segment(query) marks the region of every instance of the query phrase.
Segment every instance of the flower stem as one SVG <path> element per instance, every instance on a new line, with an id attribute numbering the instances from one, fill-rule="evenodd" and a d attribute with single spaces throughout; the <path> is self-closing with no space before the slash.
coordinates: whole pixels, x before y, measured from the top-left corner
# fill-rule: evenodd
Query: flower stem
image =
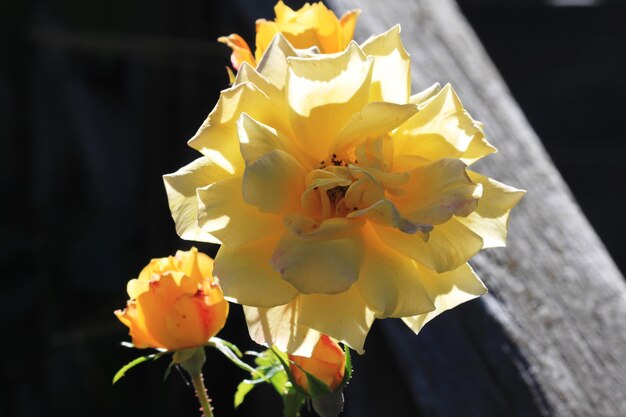
<path id="1" fill-rule="evenodd" d="M 203 417 L 214 417 L 212 410 L 210 397 L 209 399 L 203 380 L 202 373 L 198 372 L 193 375 L 191 375 L 192 381 L 194 387 L 203 412 Z"/>

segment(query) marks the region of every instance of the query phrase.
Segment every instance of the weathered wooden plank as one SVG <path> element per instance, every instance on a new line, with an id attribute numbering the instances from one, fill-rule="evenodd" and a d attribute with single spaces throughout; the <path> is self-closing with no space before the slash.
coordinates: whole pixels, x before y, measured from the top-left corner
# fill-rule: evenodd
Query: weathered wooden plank
<path id="1" fill-rule="evenodd" d="M 364 39 L 371 34 L 379 33 L 398 23 L 402 25 L 403 40 L 412 58 L 413 92 L 436 82 L 451 82 L 472 115 L 485 123 L 488 138 L 501 152 L 479 163 L 478 170 L 506 183 L 528 190 L 528 194 L 512 215 L 508 248 L 484 251 L 471 262 L 490 288 L 490 294 L 436 320 L 417 337 L 411 337 L 398 322 L 386 321 L 381 329 L 389 341 L 389 349 L 408 363 L 403 369 L 404 377 L 420 415 L 457 416 L 538 415 L 573 416 L 626 416 L 626 287 L 623 278 L 579 208 L 470 27 L 452 0 L 327 0 L 338 13 L 351 8 L 363 8 L 357 29 L 357 38 Z"/>

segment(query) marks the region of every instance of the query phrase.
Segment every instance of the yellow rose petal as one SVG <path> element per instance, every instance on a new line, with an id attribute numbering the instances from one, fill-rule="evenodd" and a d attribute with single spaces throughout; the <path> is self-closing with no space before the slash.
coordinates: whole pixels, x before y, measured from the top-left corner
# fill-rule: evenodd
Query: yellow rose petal
<path id="1" fill-rule="evenodd" d="M 288 213 L 301 210 L 300 197 L 305 188 L 305 178 L 306 172 L 294 157 L 282 150 L 277 149 L 264 155 L 248 165 L 244 173 L 242 187 L 243 198 L 246 203 L 256 206 L 261 212 Z"/>
<path id="2" fill-rule="evenodd" d="M 484 136 L 479 124 L 472 119 L 463 107 L 458 97 L 450 85 L 448 84 L 433 97 L 420 106 L 420 111 L 396 131 L 393 136 L 398 145 L 396 153 L 418 155 L 432 161 L 443 158 L 452 157 L 456 158 L 462 156 L 468 149 L 476 136 Z M 491 152 L 493 147 L 484 148 L 484 152 Z"/>
<path id="3" fill-rule="evenodd" d="M 196 197 L 196 189 L 208 183 L 216 181 L 226 177 L 228 173 L 205 157 L 201 157 L 172 174 L 164 175 L 163 178 L 168 198 L 171 213 L 176 225 L 176 231 L 182 239 L 215 243 L 219 243 L 219 240 L 201 230 L 198 225 L 198 205 Z"/>
<path id="4" fill-rule="evenodd" d="M 290 111 L 290 119 L 293 130 L 299 132 L 295 139 L 300 143 L 301 147 L 320 160 L 327 157 L 334 137 L 349 120 L 366 105 L 369 92 L 368 80 L 371 76 L 372 60 L 366 57 L 356 45 L 352 44 L 346 51 L 333 57 L 317 58 L 289 58 L 288 63 L 288 74 L 286 92 Z M 311 65 L 311 61 L 317 61 L 315 65 Z"/>
<path id="5" fill-rule="evenodd" d="M 244 311 L 250 336 L 255 342 L 268 347 L 275 345 L 279 350 L 297 355 L 310 357 L 316 344 L 321 336 L 319 332 L 303 324 L 298 324 L 299 308 L 299 297 L 291 302 L 280 306 L 269 308 L 261 308 L 244 306 Z"/>
<path id="6" fill-rule="evenodd" d="M 367 243 L 361 275 L 356 285 L 370 308 L 375 311 L 377 317 L 402 317 L 425 313 L 434 310 L 433 298 L 425 289 L 417 266 L 414 261 L 390 249 L 379 240 L 372 229 L 365 231 Z"/>
<path id="7" fill-rule="evenodd" d="M 502 247 L 506 245 L 506 240 L 508 225 L 508 219 L 510 211 L 520 200 L 526 192 L 503 184 L 474 172 L 469 171 L 468 174 L 474 182 L 482 184 L 483 188 L 483 195 L 479 201 L 476 210 L 468 216 L 464 218 L 456 219 L 483 238 L 484 243 L 483 248 L 498 247 Z"/>
<path id="8" fill-rule="evenodd" d="M 411 82 L 410 75 L 410 58 L 402 43 L 400 36 L 400 26 L 396 25 L 387 32 L 374 36 L 363 43 L 362 48 L 366 55 L 371 56 L 375 58 L 372 78 L 372 86 L 370 90 L 370 101 L 384 101 L 394 103 L 403 104 L 408 103 Z"/>
<path id="9" fill-rule="evenodd" d="M 297 56 L 297 53 L 281 33 L 279 33 L 272 37 L 267 49 L 260 59 L 257 58 L 258 65 L 256 70 L 273 84 L 277 89 L 282 90 L 285 86 L 288 69 L 287 64 L 287 58 Z"/>
<path id="10" fill-rule="evenodd" d="M 372 102 L 365 105 L 363 109 L 354 115 L 336 136 L 332 147 L 337 154 L 341 154 L 354 147 L 360 142 L 368 138 L 375 138 L 394 129 L 399 126 L 415 114 L 418 110 L 416 105 L 410 104 L 398 104 L 383 102 Z"/>
<path id="11" fill-rule="evenodd" d="M 282 225 L 282 219 L 272 214 L 262 213 L 255 207 L 244 202 L 242 194 L 242 177 L 232 177 L 196 190 L 199 207 L 198 225 L 203 231 L 212 235 L 218 239 L 225 245 L 231 247 L 236 247 L 244 245 L 250 242 L 270 236 L 280 232 Z"/>
<path id="12" fill-rule="evenodd" d="M 348 290 L 357 279 L 363 260 L 363 242 L 359 235 L 343 238 L 323 240 L 304 240 L 287 232 L 281 238 L 272 256 L 271 261 L 273 268 L 282 274 L 283 279 L 287 280 L 300 292 L 306 294 L 315 293 L 334 294 Z"/>
<path id="13" fill-rule="evenodd" d="M 466 216 L 474 210 L 482 191 L 482 185 L 472 183 L 465 170 L 466 164 L 456 159 L 442 159 L 415 169 L 409 172 L 410 176 L 407 184 L 402 186 L 404 193 L 400 195 L 390 197 L 390 199 L 406 219 L 419 224 L 430 224 L 434 225 L 442 223 L 450 219 L 453 215 Z"/>
<path id="14" fill-rule="evenodd" d="M 242 83 L 234 86 L 222 92 L 220 99 L 215 107 L 196 134 L 189 142 L 190 146 L 198 150 L 209 157 L 228 172 L 234 173 L 243 171 L 244 163 L 240 153 L 239 143 L 236 126 L 236 122 L 242 113 L 246 113 L 264 123 L 272 125 L 281 125 L 281 114 L 274 111 L 274 105 L 268 96 L 257 87 L 250 83 Z M 215 159 L 214 154 L 222 157 Z"/>
<path id="15" fill-rule="evenodd" d="M 486 293 L 487 289 L 468 264 L 464 264 L 456 270 L 441 274 L 437 274 L 426 271 L 422 271 L 422 278 L 427 282 L 426 286 L 434 300 L 436 309 L 428 313 L 404 318 L 403 321 L 417 334 L 425 324 L 443 312 L 482 295 Z"/>
<path id="16" fill-rule="evenodd" d="M 362 10 L 355 9 L 344 13 L 340 19 L 341 32 L 342 36 L 342 43 L 340 49 L 345 49 L 349 43 L 353 38 L 357 20 Z"/>
<path id="17" fill-rule="evenodd" d="M 283 279 L 280 274 L 271 267 L 269 260 L 277 244 L 279 236 L 259 240 L 246 246 L 235 248 L 222 246 L 215 259 L 214 275 L 220 279 L 220 283 L 226 296 L 233 301 L 246 305 L 251 305 L 263 307 L 271 307 L 289 302 L 297 296 L 298 292 L 291 284 Z"/>
<path id="18" fill-rule="evenodd" d="M 365 301 L 356 287 L 353 287 L 347 291 L 336 295 L 318 294 L 300 295 L 299 322 L 328 335 L 348 345 L 359 353 L 364 353 L 364 342 L 375 317 L 374 312 L 367 307 Z"/>
<path id="19" fill-rule="evenodd" d="M 477 234 L 459 222 L 457 217 L 434 227 L 426 240 L 419 234 L 408 234 L 396 229 L 374 225 L 373 227 L 380 239 L 388 246 L 432 270 L 439 272 L 449 271 L 455 269 L 467 261 L 483 247 L 483 239 Z"/>

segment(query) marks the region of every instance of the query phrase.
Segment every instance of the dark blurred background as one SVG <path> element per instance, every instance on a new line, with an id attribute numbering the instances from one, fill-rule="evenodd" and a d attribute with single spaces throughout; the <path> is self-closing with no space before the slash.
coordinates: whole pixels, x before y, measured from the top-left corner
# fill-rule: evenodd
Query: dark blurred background
<path id="1" fill-rule="evenodd" d="M 228 49 L 214 40 L 219 36 L 236 31 L 252 42 L 256 17 L 273 18 L 273 0 L 216 2 L 211 0 L 165 1 L 128 0 L 52 1 L 4 0 L 0 5 L 0 134 L 4 151 L 0 153 L 2 208 L 0 265 L 3 354 L 0 358 L 0 416 L 77 416 L 198 415 L 192 391 L 176 373 L 162 383 L 166 362 L 140 366 L 113 387 L 110 382 L 115 371 L 138 354 L 119 345 L 128 332 L 111 314 L 126 303 L 125 284 L 153 257 L 161 257 L 192 246 L 176 237 L 160 175 L 172 172 L 199 156 L 185 145 L 216 102 L 220 90 L 227 86 Z M 626 270 L 626 258 L 621 242 L 626 231 L 625 166 L 621 159 L 626 143 L 623 131 L 626 89 L 626 1 L 561 0 L 545 1 L 462 0 L 460 5 L 588 217 L 622 270 Z M 367 344 L 368 358 L 358 358 L 357 377 L 345 393 L 355 411 L 359 396 L 373 388 L 378 394 L 370 415 L 394 414 L 385 398 L 385 390 L 401 390 L 393 393 L 399 408 L 411 401 L 401 384 L 392 382 L 397 371 L 389 357 L 379 326 L 375 325 Z M 205 376 L 220 416 L 279 415 L 280 403 L 268 387 L 250 395 L 250 403 L 233 413 L 232 394 L 244 375 L 211 352 Z M 222 336 L 250 349 L 240 309 L 235 306 Z M 427 338 L 444 328 L 435 320 L 418 336 Z M 272 412 L 254 411 L 269 401 Z M 200 249 L 214 254 L 216 248 L 196 243 Z M 373 364 L 384 359 L 387 366 L 377 369 Z M 304 2 L 286 1 L 294 9 Z"/>

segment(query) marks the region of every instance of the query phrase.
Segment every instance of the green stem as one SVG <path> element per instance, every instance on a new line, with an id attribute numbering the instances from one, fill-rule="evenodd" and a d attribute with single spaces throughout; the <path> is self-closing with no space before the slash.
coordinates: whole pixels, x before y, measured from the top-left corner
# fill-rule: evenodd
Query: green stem
<path id="1" fill-rule="evenodd" d="M 194 387 L 203 412 L 203 417 L 214 417 L 214 416 L 210 402 L 212 402 L 208 396 L 204 383 L 202 373 L 198 372 L 191 375 L 192 381 Z"/>

